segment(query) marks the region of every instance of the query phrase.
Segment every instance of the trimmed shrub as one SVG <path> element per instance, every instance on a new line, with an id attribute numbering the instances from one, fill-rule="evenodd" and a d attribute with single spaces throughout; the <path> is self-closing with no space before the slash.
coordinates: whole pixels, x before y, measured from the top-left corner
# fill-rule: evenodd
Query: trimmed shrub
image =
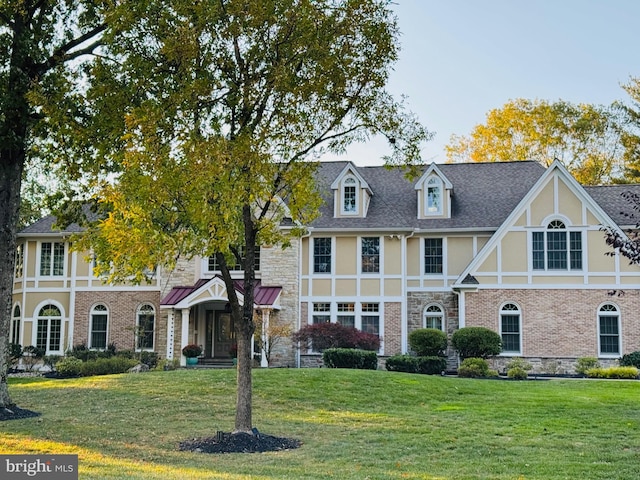
<path id="1" fill-rule="evenodd" d="M 36 363 L 38 363 L 44 356 L 46 350 L 33 346 L 26 346 L 22 352 L 22 356 L 23 362 L 27 371 L 32 371 Z"/>
<path id="2" fill-rule="evenodd" d="M 129 369 L 138 364 L 138 361 L 134 359 L 129 359 L 122 357 L 115 356 L 107 358 L 100 358 L 82 363 L 81 374 L 83 376 L 106 375 L 111 374 L 126 373 Z"/>
<path id="3" fill-rule="evenodd" d="M 634 366 L 640 369 L 640 351 L 636 351 L 631 353 L 623 355 L 619 362 L 621 366 Z"/>
<path id="4" fill-rule="evenodd" d="M 324 365 L 329 368 L 340 368 L 363 369 L 368 369 L 373 370 L 377 369 L 378 362 L 376 352 L 359 349 L 343 348 L 331 348 L 324 351 L 322 356 Z"/>
<path id="5" fill-rule="evenodd" d="M 447 362 L 445 358 L 438 356 L 422 356 L 417 358 L 417 372 L 423 374 L 429 374 L 431 375 L 436 374 L 440 374 L 446 370 L 446 366 Z"/>
<path id="6" fill-rule="evenodd" d="M 433 357 L 442 356 L 444 355 L 448 344 L 446 334 L 440 330 L 432 328 L 423 328 L 411 332 L 408 337 L 409 344 L 411 348 L 416 354 L 418 356 Z"/>
<path id="7" fill-rule="evenodd" d="M 475 378 L 483 378 L 497 376 L 495 372 L 489 369 L 489 364 L 484 358 L 466 358 L 461 364 L 458 370 L 458 377 Z"/>
<path id="8" fill-rule="evenodd" d="M 586 375 L 588 370 L 601 367 L 600 363 L 596 357 L 581 357 L 577 359 L 577 360 L 575 369 L 576 373 L 582 375 Z"/>
<path id="9" fill-rule="evenodd" d="M 142 351 L 137 355 L 140 362 L 147 365 L 150 369 L 154 369 L 158 363 L 158 353 L 151 351 Z"/>
<path id="10" fill-rule="evenodd" d="M 82 372 L 83 362 L 76 357 L 72 356 L 67 356 L 58 361 L 56 365 L 56 371 L 60 376 L 67 377 L 75 377 L 80 376 Z"/>
<path id="11" fill-rule="evenodd" d="M 590 369 L 586 372 L 588 377 L 592 378 L 611 379 L 634 379 L 638 378 L 639 371 L 637 367 L 633 366 L 618 366 L 620 367 L 598 368 L 594 368 Z"/>
<path id="12" fill-rule="evenodd" d="M 22 357 L 23 353 L 21 345 L 13 343 L 9 343 L 9 349 L 8 362 L 10 367 L 15 367 L 20 359 Z"/>
<path id="13" fill-rule="evenodd" d="M 380 348 L 380 339 L 377 335 L 360 331 L 352 327 L 348 327 L 337 323 L 319 323 L 305 326 L 292 335 L 294 341 L 299 342 L 321 352 L 330 348 L 347 348 L 376 351 Z"/>
<path id="14" fill-rule="evenodd" d="M 520 357 L 516 357 L 509 361 L 506 366 L 508 378 L 519 380 L 526 380 L 528 376 L 527 372 L 532 369 L 531 365 Z"/>
<path id="15" fill-rule="evenodd" d="M 385 364 L 387 371 L 393 371 L 411 373 L 418 373 L 418 357 L 410 355 L 395 355 L 387 358 Z"/>
<path id="16" fill-rule="evenodd" d="M 501 351 L 501 338 L 499 334 L 485 327 L 465 327 L 456 331 L 452 336 L 452 345 L 458 352 L 462 359 L 475 358 L 487 358 L 491 356 L 498 355 Z"/>

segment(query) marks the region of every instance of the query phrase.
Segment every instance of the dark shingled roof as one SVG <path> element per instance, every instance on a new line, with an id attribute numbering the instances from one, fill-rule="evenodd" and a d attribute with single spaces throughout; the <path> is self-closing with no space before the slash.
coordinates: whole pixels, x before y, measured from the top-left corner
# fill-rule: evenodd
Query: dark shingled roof
<path id="1" fill-rule="evenodd" d="M 54 225 L 56 221 L 56 217 L 52 215 L 49 215 L 33 223 L 21 231 L 20 234 L 49 234 L 53 233 L 62 234 L 69 234 L 82 232 L 84 229 L 75 223 L 72 224 L 63 229 L 54 229 Z"/>
<path id="2" fill-rule="evenodd" d="M 319 170 L 321 190 L 325 191 L 325 204 L 320 208 L 321 215 L 311 226 L 317 229 L 355 228 L 360 229 L 465 229 L 469 228 L 494 230 L 498 228 L 546 170 L 537 162 L 519 162 L 450 164 L 439 164 L 438 168 L 453 186 L 451 219 L 417 219 L 417 194 L 415 187 L 417 179 L 408 181 L 400 169 L 389 169 L 381 166 L 371 167 L 356 167 L 358 172 L 369 185 L 373 193 L 366 218 L 334 218 L 334 197 L 330 186 L 349 162 L 322 162 Z"/>
<path id="3" fill-rule="evenodd" d="M 623 194 L 628 192 L 640 196 L 640 185 L 634 184 L 622 184 L 620 185 L 596 186 L 584 186 L 586 191 L 612 219 L 618 226 L 634 226 L 640 219 L 628 217 L 633 213 L 633 205 L 623 197 Z M 636 218 L 639 213 L 636 212 Z"/>

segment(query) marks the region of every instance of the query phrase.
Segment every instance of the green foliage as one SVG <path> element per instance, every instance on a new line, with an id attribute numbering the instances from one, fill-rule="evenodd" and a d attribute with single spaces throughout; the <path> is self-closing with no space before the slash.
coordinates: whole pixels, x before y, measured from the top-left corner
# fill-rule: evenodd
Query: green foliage
<path id="1" fill-rule="evenodd" d="M 81 375 L 84 376 L 105 375 L 112 374 L 125 373 L 134 366 L 138 364 L 138 360 L 115 356 L 106 358 L 100 358 L 82 363 L 81 370 Z"/>
<path id="2" fill-rule="evenodd" d="M 340 368 L 363 369 L 376 370 L 378 365 L 377 352 L 364 350 L 348 348 L 330 348 L 323 351 L 322 357 L 324 365 L 329 368 Z"/>
<path id="3" fill-rule="evenodd" d="M 60 355 L 46 355 L 48 356 L 44 356 L 43 361 L 45 366 L 49 367 L 52 371 L 56 369 L 56 366 L 59 361 L 64 357 Z"/>
<path id="4" fill-rule="evenodd" d="M 508 379 L 509 378 L 520 380 L 526 380 L 528 376 L 527 372 L 532 369 L 531 365 L 523 359 L 519 357 L 514 357 L 506 365 Z"/>
<path id="5" fill-rule="evenodd" d="M 158 353 L 151 351 L 140 351 L 136 356 L 140 362 L 147 365 L 151 369 L 155 369 L 158 364 Z"/>
<path id="6" fill-rule="evenodd" d="M 388 358 L 385 363 L 387 370 L 401 372 L 427 374 L 431 375 L 436 374 L 440 374 L 446 370 L 446 359 L 438 356 L 425 356 L 419 357 L 411 355 L 395 355 Z"/>
<path id="7" fill-rule="evenodd" d="M 17 364 L 21 357 L 22 357 L 23 353 L 21 345 L 13 343 L 9 343 L 9 355 L 8 359 L 9 365 L 13 367 Z"/>
<path id="8" fill-rule="evenodd" d="M 411 332 L 408 337 L 409 344 L 411 348 L 416 354 L 418 356 L 440 356 L 444 355 L 447 347 L 447 336 L 443 331 L 432 328 L 426 328 L 422 329 L 418 329 Z"/>
<path id="9" fill-rule="evenodd" d="M 179 359 L 168 359 L 164 358 L 159 360 L 154 370 L 165 371 L 175 370 L 180 367 L 180 363 Z"/>
<path id="10" fill-rule="evenodd" d="M 447 145 L 447 157 L 454 161 L 480 161 L 484 162 L 532 160 L 548 166 L 557 158 L 562 159 L 563 163 L 580 183 L 592 185 L 621 181 L 625 163 L 622 132 L 624 121 L 616 108 L 585 104 L 574 104 L 561 100 L 554 102 L 539 100 L 516 99 L 508 102 L 502 108 L 491 110 L 487 115 L 485 124 L 476 126 L 469 136 L 453 136 L 451 144 Z"/>
<path id="11" fill-rule="evenodd" d="M 22 355 L 23 365 L 24 363 L 26 371 L 32 371 L 34 367 L 44 356 L 46 350 L 33 346 L 28 346 L 23 348 Z"/>
<path id="12" fill-rule="evenodd" d="M 637 379 L 639 371 L 637 367 L 633 366 L 616 366 L 618 367 L 600 368 L 594 368 L 587 370 L 586 374 L 590 378 L 613 379 Z"/>
<path id="13" fill-rule="evenodd" d="M 487 358 L 491 356 L 498 355 L 501 351 L 501 336 L 494 331 L 484 327 L 465 327 L 456 331 L 452 336 L 452 345 L 458 352 L 462 359 L 471 358 Z"/>
<path id="14" fill-rule="evenodd" d="M 600 363 L 596 357 L 579 357 L 576 362 L 576 366 L 575 370 L 577 374 L 586 375 L 588 370 L 595 368 L 600 368 Z"/>
<path id="15" fill-rule="evenodd" d="M 631 353 L 623 355 L 620 360 L 620 366 L 634 366 L 640 369 L 640 351 L 636 351 Z"/>
<path id="16" fill-rule="evenodd" d="M 56 370 L 59 375 L 65 377 L 76 377 L 81 375 L 83 366 L 83 361 L 76 357 L 72 356 L 66 356 L 57 362 L 56 366 Z"/>
<path id="17" fill-rule="evenodd" d="M 489 369 L 489 364 L 484 358 L 466 358 L 461 364 L 458 369 L 458 376 L 468 378 L 484 378 L 497 376 L 497 373 Z"/>

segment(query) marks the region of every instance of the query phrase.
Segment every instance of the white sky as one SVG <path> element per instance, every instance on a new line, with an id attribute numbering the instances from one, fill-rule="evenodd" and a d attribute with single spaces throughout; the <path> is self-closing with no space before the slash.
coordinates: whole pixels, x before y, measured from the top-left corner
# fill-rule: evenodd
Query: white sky
<path id="1" fill-rule="evenodd" d="M 521 98 L 607 105 L 616 100 L 628 101 L 628 96 L 619 85 L 628 83 L 631 77 L 640 77 L 640 0 L 397 0 L 395 8 L 402 34 L 400 59 L 390 79 L 389 89 L 395 96 L 408 95 L 408 107 L 416 114 L 429 131 L 437 132 L 435 138 L 423 146 L 423 160 L 430 162 L 445 162 L 444 148 L 452 134 L 468 135 L 475 125 L 484 123 L 486 114 L 492 109 L 502 107 L 509 99 Z M 365 144 L 355 144 L 342 159 L 350 160 L 359 165 L 379 165 L 387 146 L 380 138 Z"/>

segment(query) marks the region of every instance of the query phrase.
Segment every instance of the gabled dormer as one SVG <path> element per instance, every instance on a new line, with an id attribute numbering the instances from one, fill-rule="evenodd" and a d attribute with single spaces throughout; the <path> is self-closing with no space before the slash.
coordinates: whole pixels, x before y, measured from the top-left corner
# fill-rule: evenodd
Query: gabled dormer
<path id="1" fill-rule="evenodd" d="M 353 164 L 349 162 L 331 185 L 334 195 L 334 217 L 366 217 L 367 212 L 370 201 L 373 194 L 368 184 L 359 173 Z"/>
<path id="2" fill-rule="evenodd" d="M 433 218 L 451 218 L 451 197 L 453 188 L 451 183 L 435 164 L 431 164 L 415 185 L 415 189 L 417 192 L 417 205 L 418 218 L 422 219 Z"/>

